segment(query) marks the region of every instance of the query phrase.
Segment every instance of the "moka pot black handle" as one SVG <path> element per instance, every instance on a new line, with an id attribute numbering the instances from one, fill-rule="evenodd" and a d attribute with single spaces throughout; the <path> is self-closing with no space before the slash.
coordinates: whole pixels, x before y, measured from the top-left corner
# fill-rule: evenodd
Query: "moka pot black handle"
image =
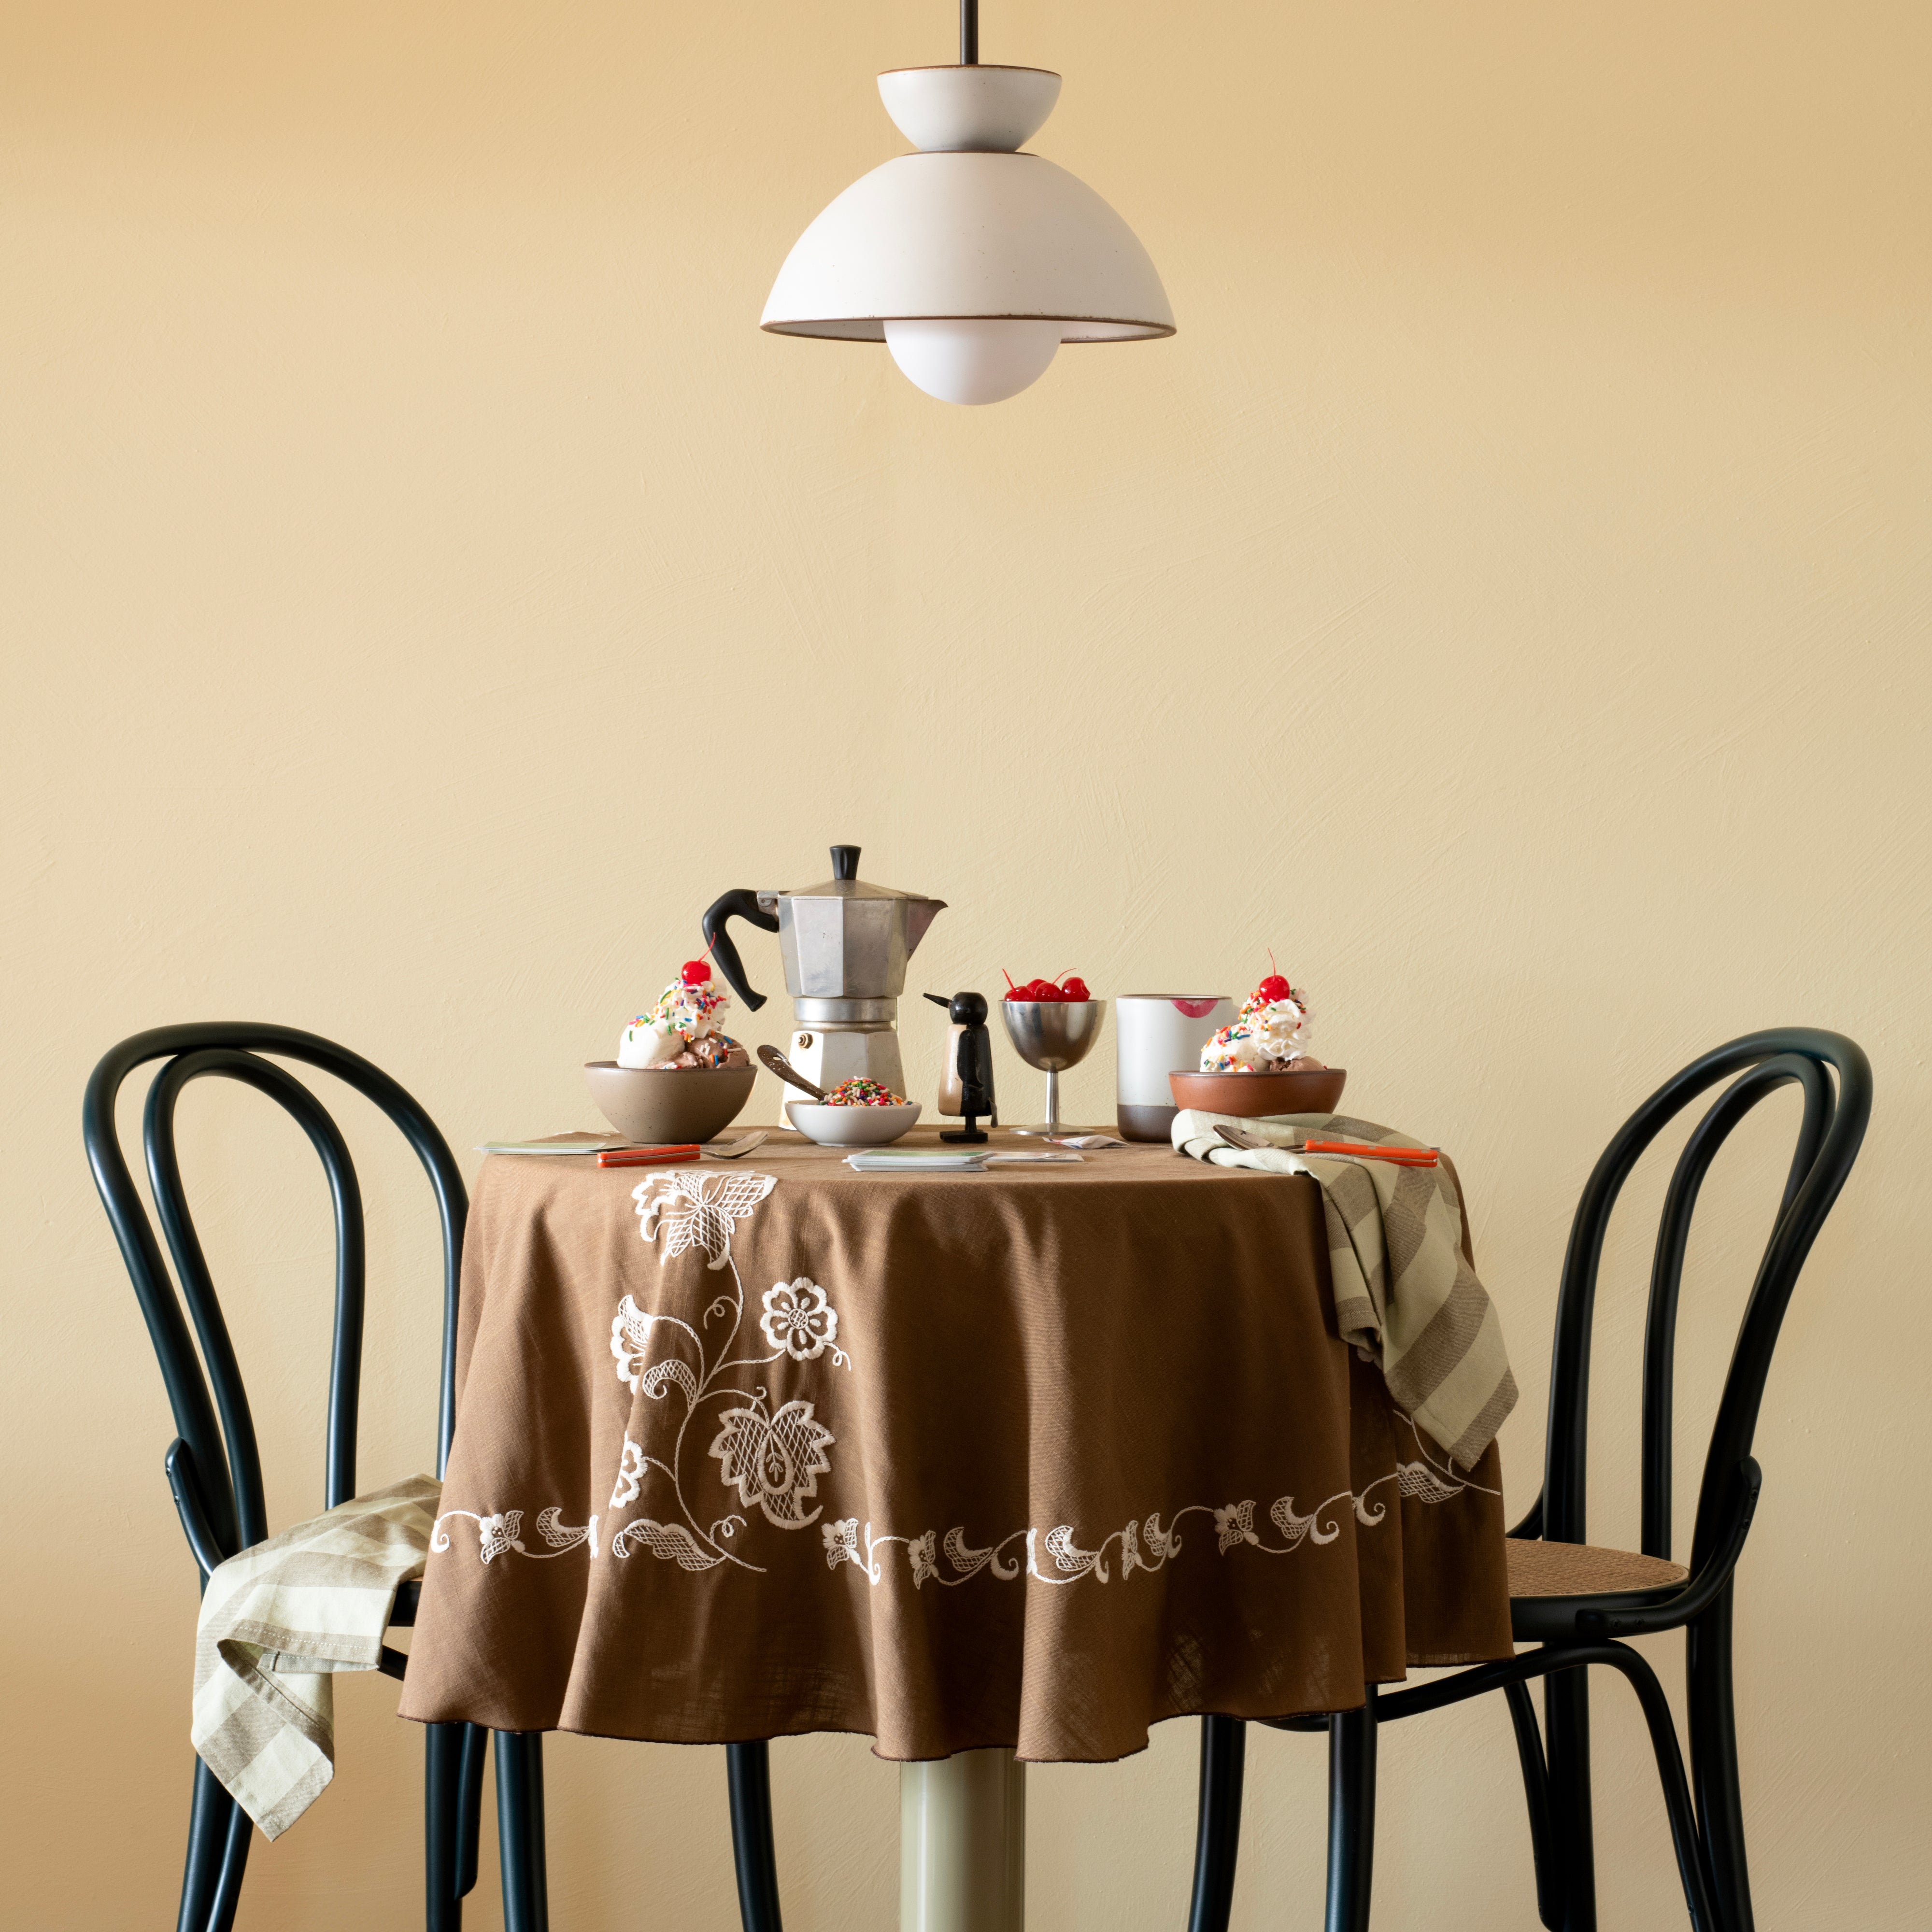
<path id="1" fill-rule="evenodd" d="M 712 955 L 728 983 L 750 1011 L 758 1011 L 766 1002 L 766 997 L 751 988 L 734 943 L 726 927 L 726 920 L 734 916 L 742 918 L 764 931 L 775 933 L 779 930 L 779 918 L 760 908 L 757 892 L 746 889 L 734 889 L 721 896 L 702 916 L 701 928 Z"/>

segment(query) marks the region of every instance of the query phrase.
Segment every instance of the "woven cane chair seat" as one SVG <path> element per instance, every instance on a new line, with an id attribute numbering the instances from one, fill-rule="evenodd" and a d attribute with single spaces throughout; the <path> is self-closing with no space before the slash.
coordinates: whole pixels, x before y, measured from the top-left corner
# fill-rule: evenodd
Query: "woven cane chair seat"
<path id="1" fill-rule="evenodd" d="M 1573 1596 L 1656 1592 L 1682 1584 L 1690 1574 L 1683 1565 L 1642 1554 L 1608 1547 L 1514 1539 L 1506 1541 L 1510 1596 L 1514 1599 L 1546 1599 Z"/>

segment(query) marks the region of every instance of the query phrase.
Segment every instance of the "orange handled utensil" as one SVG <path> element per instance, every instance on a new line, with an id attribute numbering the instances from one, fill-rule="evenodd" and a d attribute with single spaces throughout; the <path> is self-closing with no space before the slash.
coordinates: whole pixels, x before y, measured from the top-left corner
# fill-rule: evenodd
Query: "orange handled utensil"
<path id="1" fill-rule="evenodd" d="M 1422 1167 L 1435 1167 L 1440 1162 L 1438 1150 L 1430 1148 L 1412 1148 L 1372 1144 L 1310 1140 L 1302 1143 L 1299 1150 L 1310 1154 L 1324 1154 L 1382 1160 L 1396 1164 Z"/>
<path id="2" fill-rule="evenodd" d="M 1217 1122 L 1216 1130 L 1221 1140 L 1244 1150 L 1259 1150 L 1276 1147 L 1292 1153 L 1326 1154 L 1382 1160 L 1387 1163 L 1432 1168 L 1439 1164 L 1439 1151 L 1433 1148 L 1409 1148 L 1342 1141 L 1309 1141 L 1283 1144 L 1264 1139 L 1247 1130 Z"/>
<path id="3" fill-rule="evenodd" d="M 681 1144 L 655 1147 L 628 1148 L 600 1150 L 596 1158 L 599 1168 L 629 1167 L 668 1162 L 694 1162 L 701 1157 L 698 1144 Z"/>

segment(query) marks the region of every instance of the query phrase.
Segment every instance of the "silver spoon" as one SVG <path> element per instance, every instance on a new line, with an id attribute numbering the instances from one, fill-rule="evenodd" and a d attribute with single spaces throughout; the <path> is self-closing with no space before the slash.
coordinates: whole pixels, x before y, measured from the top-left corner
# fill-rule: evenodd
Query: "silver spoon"
<path id="1" fill-rule="evenodd" d="M 826 1092 L 800 1073 L 780 1050 L 767 1044 L 758 1047 L 758 1057 L 766 1068 L 783 1081 L 801 1090 L 822 1104 L 826 1103 Z"/>

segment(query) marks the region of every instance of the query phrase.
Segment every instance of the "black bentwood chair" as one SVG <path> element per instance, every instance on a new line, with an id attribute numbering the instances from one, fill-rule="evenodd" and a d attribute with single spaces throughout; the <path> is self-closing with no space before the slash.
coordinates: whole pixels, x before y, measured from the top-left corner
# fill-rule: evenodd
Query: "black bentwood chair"
<path id="1" fill-rule="evenodd" d="M 1750 1034 L 1705 1054 L 1658 1089 L 1618 1132 L 1592 1173 L 1574 1219 L 1562 1279 L 1553 1348 L 1544 1489 L 1508 1544 L 1514 1635 L 1538 1648 L 1413 1688 L 1369 1694 L 1360 1712 L 1270 1721 L 1278 1729 L 1328 1731 L 1330 1768 L 1327 1932 L 1364 1932 L 1370 1922 L 1377 1724 L 1500 1689 L 1508 1701 L 1523 1772 L 1542 1923 L 1555 1932 L 1594 1932 L 1597 1924 L 1589 1778 L 1588 1666 L 1621 1671 L 1636 1695 L 1651 1735 L 1690 1919 L 1697 1932 L 1754 1932 L 1737 1762 L 1732 1670 L 1734 1574 L 1758 1497 L 1762 1473 L 1750 1448 L 1780 1322 L 1804 1263 L 1856 1159 L 1870 1112 L 1871 1072 L 1862 1049 L 1841 1034 L 1795 1028 Z M 1726 1138 L 1757 1103 L 1787 1084 L 1802 1090 L 1803 1114 L 1780 1206 L 1746 1305 L 1706 1454 L 1688 1570 L 1670 1561 L 1675 1319 L 1690 1224 L 1702 1183 Z M 1666 1190 L 1653 1265 L 1645 1346 L 1642 1415 L 1642 1552 L 1593 1547 L 1586 1541 L 1586 1450 L 1592 1309 L 1606 1230 L 1620 1190 L 1640 1156 L 1668 1122 L 1706 1090 L 1730 1079 L 1690 1136 Z M 1244 1731 L 1240 1720 L 1204 1718 L 1197 1856 L 1190 1932 L 1226 1932 L 1238 1849 Z M 1684 1631 L 1691 1776 L 1688 1778 L 1664 1691 L 1646 1660 L 1620 1639 L 1675 1630 Z M 1540 1730 L 1526 1685 L 1544 1678 L 1545 1729 Z"/>
<path id="2" fill-rule="evenodd" d="M 353 1496 L 364 1284 L 364 1233 L 359 1186 L 338 1128 L 314 1094 L 265 1052 L 318 1066 L 372 1100 L 404 1135 L 429 1175 L 440 1219 L 443 1243 L 444 1315 L 436 1474 L 444 1473 L 454 1426 L 454 1348 L 466 1194 L 446 1141 L 426 1112 L 400 1085 L 367 1060 L 319 1036 L 268 1024 L 217 1022 L 155 1029 L 125 1040 L 99 1062 L 86 1090 L 83 1126 L 88 1160 L 154 1345 L 178 1433 L 164 1459 L 167 1480 L 202 1582 L 220 1562 L 268 1537 L 261 1465 L 246 1391 L 182 1185 L 174 1138 L 176 1103 L 188 1082 L 211 1074 L 241 1081 L 278 1102 L 307 1133 L 327 1172 L 336 1230 L 336 1285 L 326 1461 L 326 1507 L 333 1508 Z M 448 1723 L 426 1726 L 427 1923 L 431 1932 L 456 1932 L 476 1876 L 484 1735 L 479 1726 Z M 227 1932 L 233 1924 L 253 1826 L 207 1768 L 197 1761 L 177 1932 Z M 541 1736 L 496 1732 L 496 1772 L 506 1923 L 515 1932 L 542 1932 L 545 1925 Z M 165 1060 L 148 1089 L 142 1128 L 146 1165 L 163 1230 L 182 1286 L 178 1300 L 118 1141 L 114 1114 L 119 1088 L 135 1068 Z M 421 1586 L 409 1583 L 398 1594 L 394 1624 L 413 1624 Z M 400 1678 L 406 1659 L 386 1646 L 382 1670 Z"/>

